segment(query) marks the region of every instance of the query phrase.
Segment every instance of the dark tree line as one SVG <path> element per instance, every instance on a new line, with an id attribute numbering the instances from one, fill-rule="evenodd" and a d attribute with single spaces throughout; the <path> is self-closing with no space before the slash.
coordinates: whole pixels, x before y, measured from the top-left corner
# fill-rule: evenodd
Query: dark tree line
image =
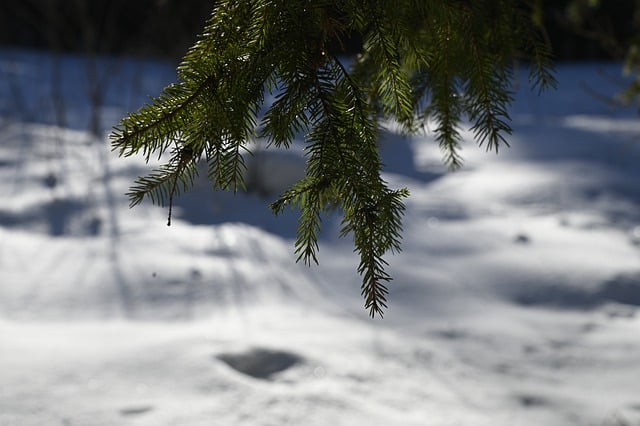
<path id="1" fill-rule="evenodd" d="M 89 51 L 94 53 L 152 55 L 178 59 L 194 41 L 195 35 L 201 31 L 215 1 L 202 0 L 5 0 L 0 3 L 0 45 L 76 52 L 81 53 Z M 634 0 L 611 0 L 595 2 L 587 0 L 543 0 L 544 24 L 547 29 L 556 60 L 591 60 L 617 58 L 622 57 L 628 41 L 634 38 L 640 28 L 639 2 Z M 356 36 L 346 48 L 357 51 L 359 45 Z"/>
<path id="2" fill-rule="evenodd" d="M 72 0 L 3 0 L 0 4 L 0 45 L 18 47 L 56 50 L 62 52 L 145 55 L 150 55 L 179 59 L 187 48 L 193 44 L 196 36 L 201 30 L 210 14 L 212 6 L 211 0 Z"/>

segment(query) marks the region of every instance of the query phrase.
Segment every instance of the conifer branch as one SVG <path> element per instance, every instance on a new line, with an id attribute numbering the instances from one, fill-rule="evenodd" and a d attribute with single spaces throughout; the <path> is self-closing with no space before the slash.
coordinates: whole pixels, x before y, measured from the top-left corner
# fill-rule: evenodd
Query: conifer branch
<path id="1" fill-rule="evenodd" d="M 317 264 L 322 215 L 338 205 L 343 213 L 340 235 L 353 237 L 365 307 L 371 316 L 384 314 L 391 279 L 385 255 L 400 251 L 403 202 L 409 191 L 390 189 L 381 176 L 382 164 L 377 144 L 380 119 L 395 119 L 410 133 L 431 119 L 436 121 L 435 138 L 442 148 L 445 162 L 452 168 L 461 167 L 459 126 L 465 116 L 470 119 L 476 141 L 492 150 L 508 143 L 512 61 L 523 58 L 532 62 L 531 83 L 535 89 L 555 85 L 548 44 L 520 1 L 491 0 L 444 2 L 429 0 L 320 0 L 257 0 L 249 2 L 218 0 L 203 32 L 178 67 L 178 83 L 169 86 L 152 103 L 124 118 L 111 135 L 112 146 L 122 157 L 141 153 L 147 161 L 154 154 L 161 158 L 170 147 L 176 146 L 168 160 L 147 176 L 138 179 L 129 193 L 132 207 L 148 197 L 153 203 L 168 204 L 170 221 L 174 197 L 191 186 L 197 173 L 196 162 L 202 158 L 208 163 L 208 176 L 215 188 L 235 190 L 243 186 L 244 156 L 251 138 L 265 138 L 270 145 L 287 148 L 296 143 L 304 143 L 307 157 L 306 177 L 286 191 L 270 206 L 277 215 L 288 205 L 300 210 L 295 250 L 298 261 Z M 348 67 L 336 50 L 344 47 L 344 38 L 355 33 L 364 41 L 359 57 Z M 265 105 L 265 91 L 276 96 L 272 105 Z"/>

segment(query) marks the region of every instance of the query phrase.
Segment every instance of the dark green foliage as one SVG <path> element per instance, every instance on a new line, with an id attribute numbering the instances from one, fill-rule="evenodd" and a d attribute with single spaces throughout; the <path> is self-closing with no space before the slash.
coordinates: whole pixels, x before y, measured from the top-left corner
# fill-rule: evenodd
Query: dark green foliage
<path id="1" fill-rule="evenodd" d="M 549 66 L 549 51 L 525 1 L 359 0 L 258 0 L 249 2 L 217 1 L 209 22 L 196 45 L 189 50 L 178 70 L 179 82 L 167 88 L 153 103 L 126 117 L 112 134 L 113 147 L 122 155 L 161 155 L 171 150 L 167 163 L 147 177 L 140 178 L 129 195 L 133 206 L 147 196 L 153 201 L 171 206 L 172 197 L 192 183 L 198 160 L 206 160 L 214 187 L 235 190 L 242 185 L 242 152 L 252 138 L 266 138 L 272 145 L 287 147 L 303 136 L 307 158 L 306 177 L 270 205 L 276 214 L 291 205 L 301 210 L 296 248 L 298 260 L 316 263 L 322 214 L 337 205 L 343 213 L 341 236 L 351 235 L 360 260 L 358 271 L 363 278 L 362 293 L 370 315 L 382 314 L 391 277 L 385 272 L 385 253 L 400 251 L 401 221 L 407 189 L 391 190 L 381 176 L 382 165 L 377 146 L 380 119 L 395 119 L 409 132 L 419 131 L 431 120 L 446 163 L 453 168 L 461 166 L 459 125 L 469 119 L 478 143 L 496 151 L 511 131 L 507 110 L 512 98 L 512 70 L 516 60 L 528 59 L 532 67 L 532 85 L 543 87 L 555 84 Z M 344 58 L 341 46 L 355 38 L 362 41 L 362 52 L 353 60 Z M 264 105 L 265 90 L 277 95 L 274 104 Z"/>
<path id="2" fill-rule="evenodd" d="M 555 20 L 571 31 L 574 38 L 580 37 L 581 40 L 587 40 L 595 44 L 593 49 L 603 52 L 606 59 L 623 60 L 625 67 L 624 71 L 631 78 L 627 80 L 621 80 L 621 86 L 626 85 L 625 90 L 615 99 L 610 99 L 613 103 L 633 104 L 637 105 L 640 100 L 640 0 L 564 0 L 558 4 L 546 5 L 554 14 Z"/>

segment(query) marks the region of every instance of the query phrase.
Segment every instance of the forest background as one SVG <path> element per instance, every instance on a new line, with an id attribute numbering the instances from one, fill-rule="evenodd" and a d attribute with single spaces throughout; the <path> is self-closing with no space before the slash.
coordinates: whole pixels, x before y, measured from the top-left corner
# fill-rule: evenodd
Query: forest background
<path id="1" fill-rule="evenodd" d="M 138 0 L 134 2 L 123 0 L 7 0 L 0 3 L 0 46 L 43 49 L 59 52 L 71 53 L 152 56 L 178 62 L 199 34 L 215 3 L 211 0 Z M 557 61 L 589 61 L 622 58 L 639 32 L 640 26 L 639 6 L 636 0 L 611 0 L 604 2 L 593 0 L 564 0 L 543 2 L 543 18 Z M 353 44 L 347 48 L 354 49 L 357 43 Z"/>

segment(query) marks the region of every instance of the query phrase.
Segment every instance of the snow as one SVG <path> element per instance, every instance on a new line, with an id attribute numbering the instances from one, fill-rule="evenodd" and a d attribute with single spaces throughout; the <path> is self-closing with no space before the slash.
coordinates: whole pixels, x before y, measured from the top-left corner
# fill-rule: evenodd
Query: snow
<path id="1" fill-rule="evenodd" d="M 389 257 L 393 280 L 385 319 L 370 320 L 362 304 L 351 241 L 338 239 L 339 217 L 326 216 L 320 244 L 320 266 L 296 265 L 293 247 L 297 217 L 293 211 L 275 219 L 266 207 L 279 192 L 299 176 L 305 160 L 300 150 L 285 152 L 262 148 L 246 160 L 255 186 L 249 194 L 212 192 L 204 179 L 177 201 L 171 228 L 166 226 L 167 210 L 146 204 L 130 209 L 125 193 L 135 178 L 149 169 L 140 158 L 119 159 L 108 147 L 106 133 L 127 111 L 140 105 L 174 78 L 171 64 L 120 58 L 101 58 L 96 62 L 99 79 L 92 78 L 89 64 L 76 57 L 60 57 L 0 49 L 0 425 L 348 425 L 640 425 L 640 258 L 640 192 L 637 188 L 640 123 L 634 111 L 601 101 L 620 92 L 620 64 L 559 65 L 559 90 L 538 96 L 521 87 L 511 112 L 515 132 L 498 155 L 476 148 L 469 133 L 463 131 L 465 168 L 452 174 L 445 170 L 429 127 L 422 136 L 401 136 L 391 123 L 381 139 L 386 179 L 392 187 L 409 187 L 402 253 Z M 89 88 L 98 83 L 104 95 L 100 104 L 89 103 Z M 105 136 L 88 132 L 97 121 Z"/>

